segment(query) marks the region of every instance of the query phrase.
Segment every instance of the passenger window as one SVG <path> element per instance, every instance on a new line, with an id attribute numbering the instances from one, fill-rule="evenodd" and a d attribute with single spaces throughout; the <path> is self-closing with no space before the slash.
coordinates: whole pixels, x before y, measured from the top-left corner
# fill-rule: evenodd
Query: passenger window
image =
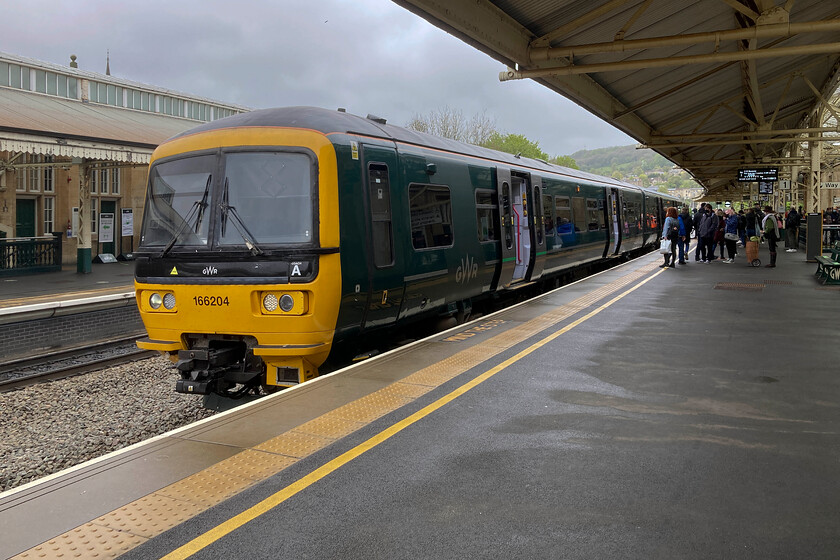
<path id="1" fill-rule="evenodd" d="M 410 184 L 409 190 L 412 242 L 414 249 L 423 249 L 452 246 L 453 242 L 452 218 L 450 189 L 445 186 L 418 184 Z"/>
<path id="2" fill-rule="evenodd" d="M 476 218 L 478 238 L 480 242 L 489 242 L 498 240 L 497 224 L 498 206 L 498 196 L 497 191 L 478 189 L 475 194 L 476 208 Z"/>
<path id="3" fill-rule="evenodd" d="M 368 170 L 369 180 L 369 192 L 373 249 L 375 266 L 380 268 L 392 265 L 394 261 L 392 237 L 392 227 L 389 178 L 387 166 L 383 164 L 371 163 Z"/>
<path id="4" fill-rule="evenodd" d="M 552 203 L 552 195 L 543 195 L 544 223 L 545 235 L 551 237 L 555 236 L 554 207 Z"/>
<path id="5" fill-rule="evenodd" d="M 575 231 L 588 231 L 587 219 L 585 210 L 586 206 L 585 198 L 579 197 L 573 197 L 572 200 L 573 212 Z"/>
<path id="6" fill-rule="evenodd" d="M 571 233 L 574 231 L 574 226 L 572 222 L 572 217 L 569 197 L 556 197 L 555 200 L 556 226 L 556 231 L 559 235 Z"/>
<path id="7" fill-rule="evenodd" d="M 597 231 L 605 228 L 603 206 L 603 202 L 596 199 L 586 199 L 587 209 L 588 231 Z"/>

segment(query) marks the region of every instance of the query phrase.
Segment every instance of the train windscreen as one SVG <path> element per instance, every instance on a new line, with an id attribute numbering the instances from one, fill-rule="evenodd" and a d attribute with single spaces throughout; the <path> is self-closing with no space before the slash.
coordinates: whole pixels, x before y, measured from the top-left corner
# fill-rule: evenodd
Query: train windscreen
<path id="1" fill-rule="evenodd" d="M 307 244 L 313 242 L 313 162 L 308 154 L 285 152 L 236 151 L 222 154 L 204 155 L 167 160 L 155 164 L 150 171 L 149 185 L 141 237 L 141 247 L 162 248 L 163 255 L 176 247 L 208 246 L 238 248 L 244 245 L 253 252 L 259 252 L 265 245 Z"/>

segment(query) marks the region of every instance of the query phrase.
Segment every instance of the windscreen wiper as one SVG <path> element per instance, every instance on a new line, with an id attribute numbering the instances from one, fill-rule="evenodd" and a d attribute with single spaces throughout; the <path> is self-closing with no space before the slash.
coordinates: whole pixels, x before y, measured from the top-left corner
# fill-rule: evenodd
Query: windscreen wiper
<path id="1" fill-rule="evenodd" d="M 159 255 L 158 258 L 164 257 L 172 248 L 190 223 L 192 215 L 197 212 L 197 216 L 194 228 L 195 233 L 199 233 L 200 225 L 204 216 L 204 211 L 208 204 L 207 201 L 209 195 L 210 187 L 213 175 L 209 175 L 207 180 L 202 198 L 194 202 L 190 210 L 180 226 L 169 242 Z"/>
<path id="2" fill-rule="evenodd" d="M 254 235 L 250 232 L 234 207 L 228 204 L 228 180 L 226 177 L 220 208 L 222 212 L 221 217 L 221 234 L 223 238 L 226 231 L 227 220 L 228 214 L 232 215 L 234 219 L 232 222 L 237 231 L 243 239 L 246 246 L 254 256 L 261 255 L 264 253 L 257 243 Z"/>

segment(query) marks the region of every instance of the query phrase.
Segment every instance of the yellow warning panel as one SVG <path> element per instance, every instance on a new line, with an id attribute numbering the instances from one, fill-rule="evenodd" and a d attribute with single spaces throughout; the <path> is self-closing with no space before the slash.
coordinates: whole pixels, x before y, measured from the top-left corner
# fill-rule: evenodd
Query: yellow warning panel
<path id="1" fill-rule="evenodd" d="M 115 558 L 143 543 L 148 539 L 130 533 L 118 531 L 108 528 L 88 523 L 13 557 L 12 560 L 46 560 L 75 558 L 86 559 L 110 559 Z"/>
<path id="2" fill-rule="evenodd" d="M 91 523 L 109 529 L 146 538 L 151 538 L 182 523 L 206 509 L 202 506 L 188 501 L 174 499 L 164 495 L 155 493 L 143 497 L 127 505 L 106 514 Z"/>
<path id="3" fill-rule="evenodd" d="M 333 443 L 334 439 L 313 435 L 315 434 L 306 433 L 293 429 L 269 440 L 255 447 L 256 450 L 276 454 L 282 455 L 293 458 L 303 458 Z"/>
<path id="4" fill-rule="evenodd" d="M 186 502 L 190 502 L 206 508 L 216 505 L 226 499 L 235 495 L 253 484 L 253 480 L 239 476 L 226 474 L 222 469 L 218 469 L 214 465 L 210 467 L 159 490 L 155 494 Z"/>

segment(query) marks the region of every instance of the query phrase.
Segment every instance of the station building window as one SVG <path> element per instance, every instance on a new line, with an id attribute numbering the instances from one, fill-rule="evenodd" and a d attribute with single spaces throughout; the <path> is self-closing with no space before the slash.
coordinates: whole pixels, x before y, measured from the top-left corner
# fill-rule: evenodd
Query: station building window
<path id="1" fill-rule="evenodd" d="M 46 193 L 53 193 L 55 188 L 54 181 L 54 166 L 43 167 L 42 177 L 43 191 Z M 54 156 L 48 155 L 43 158 L 45 163 L 54 163 Z"/>
<path id="2" fill-rule="evenodd" d="M 55 201 L 54 197 L 43 197 L 43 231 L 45 235 L 47 235 L 54 231 L 54 215 Z"/>

